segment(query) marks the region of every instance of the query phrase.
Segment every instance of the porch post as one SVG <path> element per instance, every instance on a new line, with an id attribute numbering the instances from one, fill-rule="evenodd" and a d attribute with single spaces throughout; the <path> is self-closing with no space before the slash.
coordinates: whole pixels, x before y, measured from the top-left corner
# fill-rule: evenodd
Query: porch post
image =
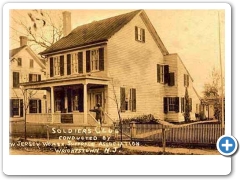
<path id="1" fill-rule="evenodd" d="M 52 85 L 51 90 L 51 112 L 52 124 L 54 120 L 54 88 Z"/>
<path id="2" fill-rule="evenodd" d="M 84 94 L 83 92 L 84 96 L 84 122 L 83 120 L 84 124 L 87 124 L 87 113 L 88 115 L 87 108 L 87 83 L 85 83 L 83 84 L 84 88 L 83 87 L 84 91 Z"/>

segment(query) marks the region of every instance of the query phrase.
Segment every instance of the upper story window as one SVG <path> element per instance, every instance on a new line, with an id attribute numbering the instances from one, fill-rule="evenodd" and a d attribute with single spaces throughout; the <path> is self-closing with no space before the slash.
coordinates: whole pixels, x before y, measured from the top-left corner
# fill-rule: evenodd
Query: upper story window
<path id="1" fill-rule="evenodd" d="M 157 64 L 157 81 L 158 83 L 162 83 L 164 84 L 168 83 L 169 75 L 169 66 L 167 65 L 163 65 Z"/>
<path id="2" fill-rule="evenodd" d="M 184 87 L 188 87 L 189 85 L 189 75 L 188 74 L 184 74 Z"/>
<path id="3" fill-rule="evenodd" d="M 104 48 L 97 48 L 99 49 L 95 49 L 86 51 L 86 72 L 97 71 L 104 71 Z"/>
<path id="4" fill-rule="evenodd" d="M 54 57 L 54 75 L 60 75 L 60 61 L 59 57 Z"/>
<path id="5" fill-rule="evenodd" d="M 71 66 L 71 70 L 72 74 L 78 73 L 78 58 L 77 53 L 72 53 L 74 54 L 71 54 L 72 59 Z"/>
<path id="6" fill-rule="evenodd" d="M 18 66 L 22 66 L 22 58 L 18 58 L 17 60 L 17 64 Z"/>
<path id="7" fill-rule="evenodd" d="M 135 26 L 135 40 L 141 42 L 145 42 L 145 30 L 142 28 Z"/>
<path id="8" fill-rule="evenodd" d="M 20 78 L 19 73 L 20 72 L 13 72 L 13 86 L 14 88 L 18 88 L 19 86 L 20 81 L 19 76 Z"/>
<path id="9" fill-rule="evenodd" d="M 41 75 L 39 74 L 29 74 L 29 82 L 32 82 L 41 81 Z"/>
<path id="10" fill-rule="evenodd" d="M 30 68 L 33 68 L 34 67 L 34 63 L 33 59 L 30 59 Z"/>

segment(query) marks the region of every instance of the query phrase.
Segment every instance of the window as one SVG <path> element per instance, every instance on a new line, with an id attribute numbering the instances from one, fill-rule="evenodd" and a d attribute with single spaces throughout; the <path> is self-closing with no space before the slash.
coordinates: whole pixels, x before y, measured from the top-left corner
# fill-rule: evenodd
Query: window
<path id="1" fill-rule="evenodd" d="M 77 53 L 73 53 L 75 54 L 71 54 L 72 59 L 71 57 L 72 60 L 71 61 L 71 70 L 72 74 L 78 73 L 78 58 Z"/>
<path id="2" fill-rule="evenodd" d="M 99 49 L 90 50 L 86 51 L 86 72 L 97 71 L 104 71 L 104 48 L 97 48 Z"/>
<path id="3" fill-rule="evenodd" d="M 33 68 L 34 67 L 34 63 L 33 59 L 30 59 L 30 68 Z"/>
<path id="4" fill-rule="evenodd" d="M 61 99 L 56 99 L 55 102 L 55 111 L 61 111 Z"/>
<path id="5" fill-rule="evenodd" d="M 163 83 L 165 84 L 169 82 L 169 66 L 167 65 L 163 65 L 157 64 L 157 82 L 159 83 Z"/>
<path id="6" fill-rule="evenodd" d="M 120 89 L 120 97 L 121 103 L 120 107 L 122 112 L 129 111 L 136 112 L 136 89 L 132 88 L 131 89 L 122 87 Z"/>
<path id="7" fill-rule="evenodd" d="M 29 74 L 29 82 L 32 82 L 41 81 L 41 75 L 37 74 Z"/>
<path id="8" fill-rule="evenodd" d="M 92 50 L 91 53 L 91 71 L 98 70 L 99 70 L 99 53 L 98 49 L 96 50 Z"/>
<path id="9" fill-rule="evenodd" d="M 188 103 L 189 105 L 189 110 L 191 113 L 192 109 L 192 98 L 189 98 L 187 103 L 187 101 L 186 101 L 185 97 L 182 97 L 181 100 L 181 112 L 185 112 L 185 110 Z M 196 111 L 197 109 L 196 113 L 197 112 L 199 111 L 197 110 L 198 108 L 198 106 L 196 106 Z"/>
<path id="10" fill-rule="evenodd" d="M 23 100 L 21 99 L 10 99 L 10 117 L 23 117 Z"/>
<path id="11" fill-rule="evenodd" d="M 188 74 L 184 74 L 184 87 L 188 87 L 189 85 L 189 75 Z"/>
<path id="12" fill-rule="evenodd" d="M 29 102 L 29 113 L 41 113 L 41 100 L 36 99 L 35 101 L 35 99 L 31 99 Z"/>
<path id="13" fill-rule="evenodd" d="M 142 28 L 135 26 L 135 40 L 141 42 L 145 42 L 145 30 Z"/>
<path id="14" fill-rule="evenodd" d="M 19 86 L 19 72 L 13 72 L 13 86 L 14 88 L 18 88 Z"/>
<path id="15" fill-rule="evenodd" d="M 179 111 L 179 97 L 164 97 L 164 103 L 163 101 L 164 105 L 164 113 L 173 112 L 174 110 L 177 114 Z"/>
<path id="16" fill-rule="evenodd" d="M 17 61 L 18 66 L 22 66 L 22 58 L 18 58 Z"/>
<path id="17" fill-rule="evenodd" d="M 60 75 L 60 61 L 59 57 L 54 57 L 54 75 Z"/>

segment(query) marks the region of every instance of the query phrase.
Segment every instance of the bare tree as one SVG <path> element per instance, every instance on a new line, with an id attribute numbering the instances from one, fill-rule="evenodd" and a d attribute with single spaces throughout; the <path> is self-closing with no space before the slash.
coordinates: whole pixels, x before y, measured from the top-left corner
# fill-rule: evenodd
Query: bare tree
<path id="1" fill-rule="evenodd" d="M 49 47 L 61 38 L 63 34 L 63 28 L 61 12 L 60 11 L 52 10 L 40 10 L 36 9 L 34 10 L 25 11 L 17 10 L 12 10 L 11 14 L 11 22 L 10 26 L 11 30 L 11 34 L 10 38 L 14 41 L 18 41 L 18 37 L 20 36 L 24 36 L 28 37 L 29 44 L 27 44 L 33 48 L 33 50 L 43 50 Z"/>

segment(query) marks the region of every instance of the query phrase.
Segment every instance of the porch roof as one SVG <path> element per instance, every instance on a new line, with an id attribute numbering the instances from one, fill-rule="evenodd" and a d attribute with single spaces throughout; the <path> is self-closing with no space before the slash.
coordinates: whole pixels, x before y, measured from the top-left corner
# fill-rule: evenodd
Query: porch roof
<path id="1" fill-rule="evenodd" d="M 48 87 L 59 86 L 63 86 L 79 84 L 95 84 L 104 85 L 108 85 L 108 82 L 112 79 L 105 77 L 97 77 L 85 75 L 80 75 L 82 76 L 66 77 L 62 77 L 51 79 L 44 80 L 35 82 L 32 82 L 20 83 L 21 86 L 23 86 L 28 89 L 32 88 L 37 89 L 43 89 Z"/>

